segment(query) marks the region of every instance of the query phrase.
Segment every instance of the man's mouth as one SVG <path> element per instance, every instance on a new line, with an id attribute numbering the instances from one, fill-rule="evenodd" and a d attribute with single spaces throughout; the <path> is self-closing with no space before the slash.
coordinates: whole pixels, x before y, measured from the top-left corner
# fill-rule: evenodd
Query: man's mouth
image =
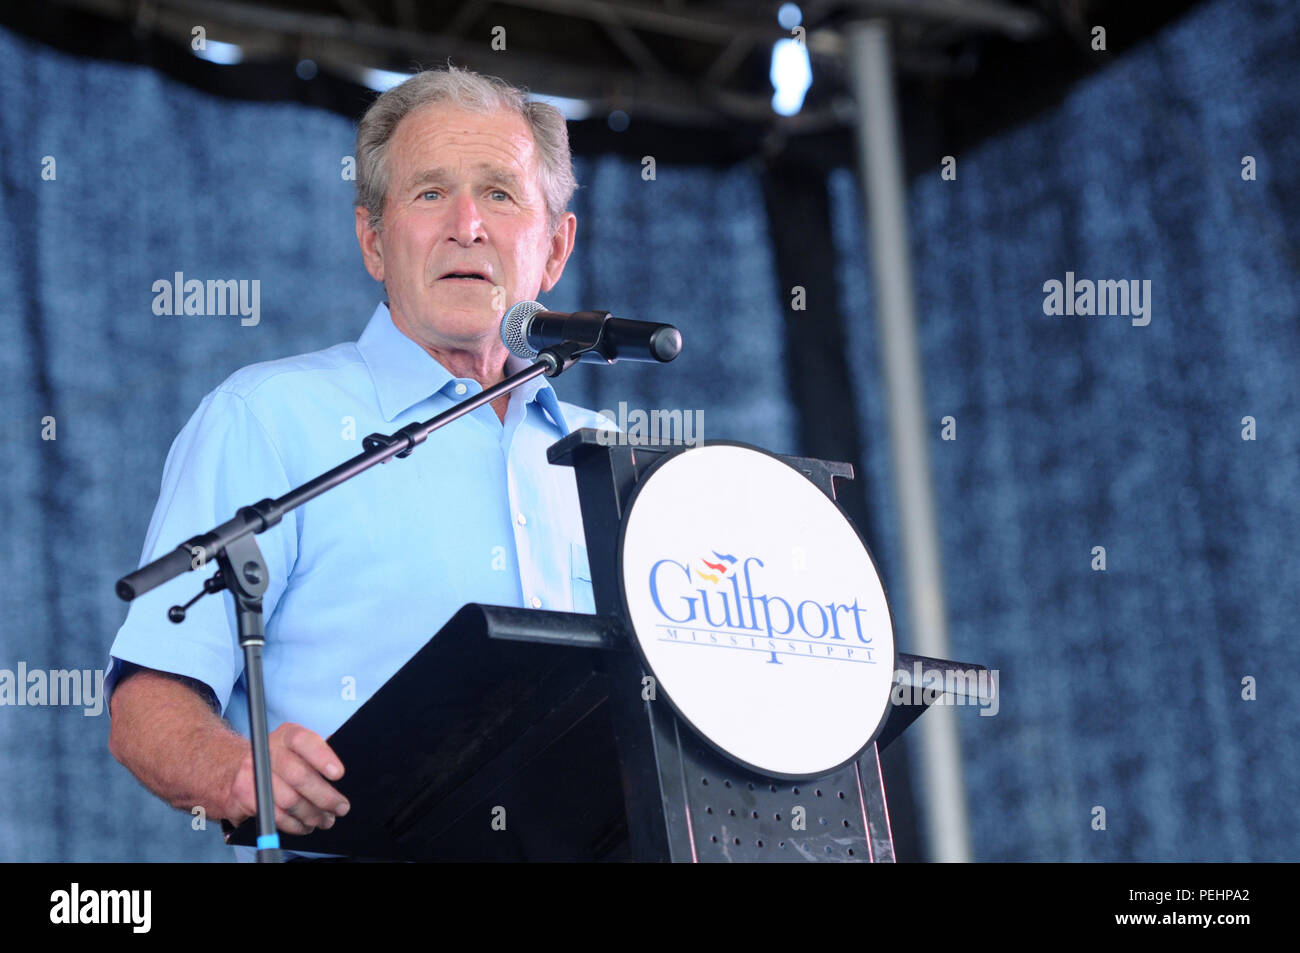
<path id="1" fill-rule="evenodd" d="M 490 281 L 486 273 L 475 271 L 453 271 L 443 275 L 439 280 L 453 280 L 482 281 L 486 282 Z"/>

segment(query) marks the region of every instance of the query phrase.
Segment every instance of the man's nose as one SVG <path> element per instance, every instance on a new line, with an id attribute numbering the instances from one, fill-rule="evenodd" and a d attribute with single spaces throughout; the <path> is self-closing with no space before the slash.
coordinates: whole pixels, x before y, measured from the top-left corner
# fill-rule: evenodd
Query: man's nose
<path id="1" fill-rule="evenodd" d="M 462 192 L 455 200 L 454 217 L 451 237 L 461 245 L 466 246 L 485 240 L 482 219 L 477 204 L 472 195 Z"/>

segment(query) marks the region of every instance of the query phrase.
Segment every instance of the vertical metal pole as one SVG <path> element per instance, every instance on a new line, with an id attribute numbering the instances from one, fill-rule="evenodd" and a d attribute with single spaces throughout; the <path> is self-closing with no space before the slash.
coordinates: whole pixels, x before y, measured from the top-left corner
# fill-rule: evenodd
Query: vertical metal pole
<path id="1" fill-rule="evenodd" d="M 847 30 L 847 50 L 853 88 L 858 108 L 857 143 L 860 175 L 866 201 L 884 376 L 888 398 L 894 481 L 900 519 L 907 588 L 916 654 L 949 659 L 935 503 L 926 443 L 931 427 L 926 418 L 917 335 L 902 168 L 888 26 L 882 19 L 851 23 Z M 961 863 L 972 859 L 956 711 L 952 706 L 935 706 L 918 722 L 921 744 L 921 799 L 932 860 Z"/>

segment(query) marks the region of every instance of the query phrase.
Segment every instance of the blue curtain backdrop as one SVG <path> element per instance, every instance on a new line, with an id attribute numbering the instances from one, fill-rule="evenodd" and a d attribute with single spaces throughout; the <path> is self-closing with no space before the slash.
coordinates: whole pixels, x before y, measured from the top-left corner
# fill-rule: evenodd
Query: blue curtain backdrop
<path id="1" fill-rule="evenodd" d="M 1003 696 L 997 717 L 961 712 L 977 857 L 984 859 L 1297 859 L 1300 842 L 1290 803 L 1300 780 L 1297 715 L 1285 702 L 1300 668 L 1284 627 L 1297 607 L 1297 418 L 1295 405 L 1297 218 L 1294 10 L 1278 2 L 1209 4 L 1078 86 L 1055 111 L 959 157 L 956 182 L 923 175 L 911 188 L 914 251 L 954 654 L 1001 670 Z M 204 95 L 143 68 L 74 59 L 0 30 L 0 321 L 0 432 L 4 447 L 0 669 L 99 669 L 124 612 L 111 584 L 137 560 L 168 446 L 201 397 L 240 365 L 356 339 L 380 292 L 359 263 L 342 160 L 352 152 L 353 125 L 336 115 L 295 105 L 246 104 Z M 757 170 L 659 167 L 656 182 L 643 182 L 639 163 L 579 158 L 578 247 L 549 305 L 675 319 L 691 346 L 673 368 L 576 368 L 557 383 L 563 397 L 588 406 L 704 409 L 704 433 L 798 452 L 779 348 L 788 298 L 776 284 Z M 0 707 L 0 860 L 228 859 L 218 835 L 151 797 L 106 752 L 107 713 L 88 718 L 79 708 Z M 905 639 L 907 622 L 859 199 L 848 172 L 830 178 L 853 362 L 863 370 L 856 396 L 880 559 Z M 1145 329 L 1118 318 L 1045 317 L 1041 284 L 1070 270 L 1080 277 L 1151 279 L 1154 317 Z M 188 277 L 260 280 L 262 320 L 154 316 L 152 282 L 180 271 Z M 955 417 L 958 440 L 940 441 L 938 419 Z M 1240 179 L 1244 154 L 1257 157 L 1258 180 Z M 1090 570 L 1092 547 L 1106 546 L 1107 571 Z M 1242 677 L 1258 679 L 1258 700 L 1241 700 Z M 1257 419 L 1258 440 L 1240 439 L 1245 415 Z M 1107 830 L 1090 829 L 1094 806 L 1107 809 Z M 56 440 L 41 440 L 44 417 L 54 417 Z"/>
<path id="2" fill-rule="evenodd" d="M 975 853 L 983 860 L 1279 861 L 1300 859 L 1294 792 L 1300 789 L 1300 715 L 1293 700 L 1300 664 L 1293 628 L 1300 594 L 1300 418 L 1296 402 L 1300 369 L 1300 205 L 1296 161 L 1300 154 L 1299 7 L 1263 1 L 1204 6 L 1078 86 L 1051 112 L 956 159 L 956 180 L 943 181 L 938 168 L 913 182 L 909 215 L 953 656 L 1000 669 L 1003 697 L 996 717 L 960 711 Z M 881 389 L 865 379 L 856 408 L 870 448 L 863 462 L 886 579 L 902 580 Z M 1151 280 L 1151 324 L 1136 328 L 1128 317 L 1045 316 L 1043 284 L 1077 278 Z M 873 313 L 858 189 L 847 169 L 831 177 L 845 314 Z M 851 350 L 862 367 L 875 368 L 879 351 L 872 322 L 851 323 Z M 900 631 L 908 632 L 908 608 L 895 581 L 893 604 Z M 1256 181 L 1241 178 L 1246 154 L 1257 160 Z M 956 440 L 942 440 L 940 420 L 955 419 Z M 1106 571 L 1092 571 L 1095 546 L 1105 547 Z M 1257 440 L 1241 439 L 1246 416 L 1256 420 Z M 1256 679 L 1256 701 L 1242 699 L 1245 677 Z M 1105 808 L 1106 830 L 1093 830 L 1094 808 Z"/>

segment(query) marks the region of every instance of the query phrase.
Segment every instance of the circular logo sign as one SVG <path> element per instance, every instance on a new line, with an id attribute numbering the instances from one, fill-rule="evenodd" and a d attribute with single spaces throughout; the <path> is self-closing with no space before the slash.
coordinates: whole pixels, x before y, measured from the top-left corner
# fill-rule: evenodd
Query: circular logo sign
<path id="1" fill-rule="evenodd" d="M 676 712 L 707 740 L 735 760 L 768 776 L 803 778 L 826 774 L 856 757 L 877 734 L 888 708 L 896 659 L 892 620 L 884 589 L 866 546 L 838 507 L 805 476 L 769 453 L 736 444 L 714 444 L 681 452 L 658 462 L 638 485 L 625 519 L 620 547 L 620 574 L 634 639 L 651 675 Z"/>

